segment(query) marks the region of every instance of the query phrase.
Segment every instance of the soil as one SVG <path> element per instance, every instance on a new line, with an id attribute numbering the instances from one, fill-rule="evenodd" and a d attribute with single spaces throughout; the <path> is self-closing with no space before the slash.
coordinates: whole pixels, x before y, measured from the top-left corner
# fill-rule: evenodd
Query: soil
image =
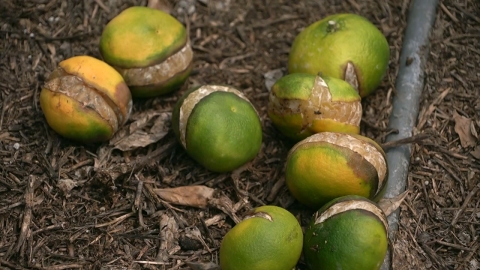
<path id="1" fill-rule="evenodd" d="M 2 0 L 0 11 L 0 263 L 1 269 L 217 269 L 219 245 L 226 232 L 250 209 L 265 204 L 279 205 L 293 212 L 304 227 L 313 213 L 294 200 L 284 184 L 283 168 L 287 152 L 293 145 L 274 128 L 266 113 L 269 75 L 276 73 L 285 74 L 289 49 L 296 35 L 306 26 L 330 14 L 345 12 L 361 14 L 373 22 L 386 36 L 392 50 L 388 72 L 377 92 L 361 101 L 364 109 L 361 133 L 381 143 L 393 131 L 387 128 L 395 92 L 395 83 L 410 1 L 336 0 L 313 1 L 193 0 L 171 1 L 94 0 L 74 1 L 52 0 Z M 480 3 L 475 0 L 440 0 L 428 50 L 425 82 L 415 134 L 429 134 L 425 140 L 413 144 L 406 199 L 401 205 L 399 231 L 391 241 L 393 269 L 480 269 L 480 146 L 478 135 L 480 124 L 480 70 Z M 195 55 L 192 75 L 180 90 L 166 96 L 135 101 L 131 118 L 110 142 L 97 145 L 84 145 L 60 137 L 48 127 L 38 102 L 42 85 L 60 61 L 75 55 L 89 55 L 99 58 L 98 43 L 104 25 L 128 6 L 148 4 L 170 12 L 188 28 Z M 264 132 L 263 147 L 254 160 L 233 173 L 219 174 L 207 171 L 190 158 L 176 140 L 170 127 L 169 117 L 176 100 L 189 88 L 201 84 L 227 84 L 242 90 L 255 106 L 261 117 Z M 182 206 L 160 197 L 158 189 L 200 185 L 215 189 L 215 198 L 205 207 Z M 306 269 L 301 258 L 297 269 Z"/>

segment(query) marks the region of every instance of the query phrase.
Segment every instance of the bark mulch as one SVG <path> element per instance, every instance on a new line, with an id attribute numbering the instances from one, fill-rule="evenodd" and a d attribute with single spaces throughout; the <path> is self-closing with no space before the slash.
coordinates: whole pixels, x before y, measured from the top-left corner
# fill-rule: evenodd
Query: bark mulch
<path id="1" fill-rule="evenodd" d="M 361 14 L 373 22 L 386 36 L 392 50 L 388 73 L 376 93 L 363 101 L 364 112 L 361 133 L 381 143 L 392 131 L 387 127 L 395 90 L 395 81 L 410 1 L 339 0 L 309 1 L 198 0 L 149 1 L 151 5 L 167 10 L 188 27 L 195 55 L 193 72 L 183 88 L 167 96 L 135 101 L 131 119 L 110 142 L 99 145 L 82 145 L 59 137 L 47 125 L 38 102 L 40 91 L 45 79 L 60 61 L 75 55 L 89 55 L 100 58 L 97 45 L 104 25 L 122 10 L 133 5 L 148 5 L 147 1 L 121 0 L 117 1 L 97 0 L 71 1 L 53 0 L 2 0 L 0 7 L 0 265 L 2 269 L 216 269 L 219 246 L 224 235 L 246 211 L 261 205 L 270 204 L 282 206 L 294 213 L 304 227 L 313 213 L 292 199 L 284 183 L 283 168 L 286 156 L 292 144 L 275 130 L 266 113 L 269 83 L 274 75 L 285 75 L 289 49 L 295 37 L 305 26 L 331 14 L 345 12 Z M 415 134 L 429 134 L 425 140 L 414 144 L 408 178 L 408 194 L 401 206 L 399 231 L 391 242 L 394 269 L 480 269 L 480 191 L 480 146 L 478 136 L 480 121 L 479 75 L 480 49 L 480 3 L 475 0 L 441 0 L 431 36 L 425 82 Z M 186 89 L 201 84 L 229 84 L 243 91 L 255 106 L 261 117 L 264 133 L 262 149 L 253 161 L 232 173 L 218 174 L 207 171 L 192 160 L 175 140 L 169 121 L 170 113 L 177 99 Z M 166 201 L 159 196 L 158 189 L 202 185 L 215 189 L 215 197 L 206 208 L 187 207 Z M 297 269 L 306 269 L 301 259 Z"/>

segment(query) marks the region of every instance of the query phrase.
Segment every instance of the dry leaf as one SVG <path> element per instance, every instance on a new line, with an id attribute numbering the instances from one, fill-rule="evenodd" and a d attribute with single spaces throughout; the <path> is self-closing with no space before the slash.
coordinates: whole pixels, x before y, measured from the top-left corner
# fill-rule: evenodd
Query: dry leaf
<path id="1" fill-rule="evenodd" d="M 60 179 L 57 183 L 57 187 L 61 190 L 66 197 L 69 197 L 70 195 L 70 191 L 77 186 L 77 183 L 71 179 Z"/>
<path id="2" fill-rule="evenodd" d="M 476 140 L 471 131 L 471 120 L 465 117 L 460 115 L 455 111 L 454 112 L 453 118 L 455 122 L 455 126 L 454 129 L 455 131 L 459 136 L 462 147 L 466 148 L 469 147 L 475 146 L 476 142 Z"/>
<path id="3" fill-rule="evenodd" d="M 110 145 L 114 145 L 114 148 L 123 151 L 130 151 L 138 148 L 145 147 L 160 140 L 166 136 L 170 128 L 171 116 L 171 112 L 163 112 L 161 113 L 149 111 L 136 121 L 130 124 L 128 132 L 123 131 L 121 134 L 110 141 Z M 149 125 L 153 125 L 149 129 Z"/>
<path id="4" fill-rule="evenodd" d="M 176 235 L 178 235 L 178 231 L 179 227 L 174 217 L 170 216 L 166 214 L 163 214 L 160 219 L 160 230 L 161 228 L 160 235 L 161 238 L 160 243 L 160 253 L 159 255 L 160 259 L 166 262 L 169 260 L 169 252 L 170 252 L 179 248 L 177 244 Z"/>
<path id="5" fill-rule="evenodd" d="M 480 160 L 480 146 L 478 146 L 474 149 L 476 150 L 471 151 L 470 154 L 477 159 Z"/>
<path id="6" fill-rule="evenodd" d="M 379 207 L 382 209 L 386 216 L 388 216 L 395 211 L 399 207 L 406 197 L 409 191 L 408 190 L 395 197 L 391 198 L 382 198 L 378 203 Z"/>
<path id="7" fill-rule="evenodd" d="M 209 200 L 209 205 L 216 208 L 220 210 L 229 216 L 236 224 L 240 222 L 241 220 L 236 214 L 238 208 L 236 208 L 230 198 L 224 195 L 222 195 L 217 198 L 212 198 L 214 199 Z"/>
<path id="8" fill-rule="evenodd" d="M 185 186 L 173 188 L 159 189 L 154 189 L 155 193 L 162 199 L 168 202 L 175 204 L 200 208 L 206 208 L 210 199 L 212 200 L 215 189 L 204 186 L 198 185 L 196 186 Z"/>

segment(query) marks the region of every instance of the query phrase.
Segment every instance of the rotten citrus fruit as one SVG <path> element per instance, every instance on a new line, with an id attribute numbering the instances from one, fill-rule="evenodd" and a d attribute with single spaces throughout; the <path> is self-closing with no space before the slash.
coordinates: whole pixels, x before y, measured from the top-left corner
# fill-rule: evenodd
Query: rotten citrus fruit
<path id="1" fill-rule="evenodd" d="M 361 135 L 333 132 L 321 132 L 313 135 L 297 143 L 289 152 L 286 163 L 285 176 L 287 186 L 291 193 L 297 200 L 313 209 L 317 209 L 327 202 L 335 198 L 347 195 L 356 195 L 375 200 L 381 197 L 387 182 L 387 165 L 385 153 L 379 145 L 372 140 Z"/>
<path id="2" fill-rule="evenodd" d="M 373 202 L 365 198 L 358 196 L 344 196 L 333 200 L 325 205 L 315 213 L 309 225 L 306 229 L 304 237 L 304 259 L 308 269 L 315 270 L 357 269 L 372 270 L 380 269 L 387 251 L 388 245 L 388 224 L 387 219 L 383 211 Z"/>
<path id="3" fill-rule="evenodd" d="M 320 72 L 324 75 L 342 79 L 348 82 L 358 90 L 361 97 L 367 96 L 374 92 L 381 82 L 386 72 L 390 56 L 389 45 L 385 37 L 379 29 L 367 19 L 359 15 L 353 14 L 333 14 L 310 25 L 300 32 L 295 39 L 291 48 L 288 61 L 288 69 L 291 74 L 299 72 L 315 74 Z"/>
<path id="4" fill-rule="evenodd" d="M 59 134 L 67 138 L 86 143 L 102 142 L 111 138 L 114 134 L 128 119 L 132 108 L 132 98 L 128 87 L 119 73 L 105 62 L 89 56 L 76 56 L 60 62 L 58 67 L 53 71 L 45 82 L 40 94 L 40 106 L 50 127 Z"/>
<path id="5" fill-rule="evenodd" d="M 281 78 L 273 85 L 269 95 L 268 110 L 268 114 L 273 123 L 281 133 L 294 140 L 301 140 L 313 134 L 326 131 L 352 133 L 358 134 L 362 113 L 361 98 L 354 88 L 343 80 L 331 77 L 304 73 L 292 73 Z"/>
<path id="6" fill-rule="evenodd" d="M 225 236 L 222 241 L 220 249 L 220 265 L 222 270 L 292 270 L 297 263 L 301 255 L 303 242 L 303 232 L 297 220 L 290 212 L 283 208 L 276 206 L 268 205 L 256 208 L 252 213 L 248 215 L 239 223 L 234 226 Z"/>
<path id="7" fill-rule="evenodd" d="M 189 155 L 206 168 L 215 172 L 226 172 L 234 170 L 251 160 L 257 155 L 262 143 L 262 132 L 261 123 L 257 111 L 245 95 L 238 90 L 230 86 L 216 85 L 205 85 L 188 90 L 178 101 L 172 115 L 172 125 L 178 139 Z"/>
<path id="8" fill-rule="evenodd" d="M 193 53 L 186 29 L 177 19 L 162 11 L 147 7 L 135 6 L 126 9 L 111 20 L 105 27 L 102 33 L 99 46 L 104 61 L 114 67 L 124 78 L 134 97 L 152 97 L 169 93 L 179 88 L 189 76 L 192 66 Z"/>

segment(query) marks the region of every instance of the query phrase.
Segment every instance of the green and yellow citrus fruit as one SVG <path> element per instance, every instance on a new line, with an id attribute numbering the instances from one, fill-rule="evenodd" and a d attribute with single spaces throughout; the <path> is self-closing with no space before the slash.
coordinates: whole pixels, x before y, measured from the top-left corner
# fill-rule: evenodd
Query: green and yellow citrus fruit
<path id="1" fill-rule="evenodd" d="M 382 193 L 386 185 L 388 169 L 385 154 L 380 146 L 369 138 L 356 134 L 352 134 L 332 132 L 321 132 L 313 135 L 297 143 L 289 152 L 286 163 L 285 177 L 287 186 L 292 194 L 297 200 L 313 209 L 317 209 L 327 202 L 338 197 L 349 195 L 357 195 L 376 200 Z"/>
<path id="2" fill-rule="evenodd" d="M 110 139 L 119 128 L 128 120 L 132 107 L 132 102 L 130 90 L 119 73 L 105 62 L 89 56 L 76 56 L 60 62 L 58 67 L 51 73 L 41 90 L 40 97 L 40 106 L 50 127 L 59 134 L 67 138 L 86 143 L 102 142 Z"/>
<path id="3" fill-rule="evenodd" d="M 371 201 L 362 197 L 356 196 L 344 196 L 333 200 L 325 205 L 315 213 L 310 223 L 305 232 L 304 241 L 304 258 L 309 270 L 334 270 L 339 269 L 350 270 L 376 270 L 380 269 L 387 251 L 388 245 L 388 225 L 386 217 L 383 211 L 375 204 Z"/>
<path id="4" fill-rule="evenodd" d="M 204 85 L 187 91 L 177 102 L 172 117 L 173 128 L 179 140 L 189 155 L 206 168 L 215 172 L 226 172 L 234 170 L 251 160 L 257 155 L 262 143 L 262 129 L 259 117 L 254 107 L 244 94 L 233 87 L 217 85 Z"/>
<path id="5" fill-rule="evenodd" d="M 232 228 L 225 236 L 222 241 L 220 249 L 220 265 L 222 270 L 292 270 L 297 263 L 301 255 L 303 242 L 303 232 L 296 218 L 289 212 L 281 207 L 273 206 L 261 206 L 256 209 L 242 221 Z"/>
<path id="6" fill-rule="evenodd" d="M 379 85 L 386 72 L 390 56 L 389 45 L 385 37 L 379 29 L 364 17 L 353 14 L 333 14 L 310 25 L 300 32 L 294 41 L 289 55 L 288 66 L 290 74 L 298 72 L 316 74 L 320 72 L 324 75 L 346 80 L 358 90 L 361 97 L 367 96 L 374 92 Z"/>
<path id="7" fill-rule="evenodd" d="M 152 8 L 140 6 L 135 6 L 126 9 L 111 20 L 105 27 L 102 33 L 99 46 L 103 59 L 119 71 L 132 91 L 132 95 L 136 97 L 151 97 L 169 93 L 179 88 L 189 76 L 192 65 L 193 54 L 185 27 L 176 19 L 167 13 Z"/>
<path id="8" fill-rule="evenodd" d="M 336 78 L 325 76 L 315 75 L 304 73 L 293 73 L 280 78 L 272 87 L 269 97 L 268 108 L 268 114 L 273 123 L 281 133 L 294 140 L 301 140 L 315 133 L 328 131 L 337 132 L 353 133 L 358 134 L 362 113 L 361 99 L 358 93 L 351 85 L 342 80 Z"/>

